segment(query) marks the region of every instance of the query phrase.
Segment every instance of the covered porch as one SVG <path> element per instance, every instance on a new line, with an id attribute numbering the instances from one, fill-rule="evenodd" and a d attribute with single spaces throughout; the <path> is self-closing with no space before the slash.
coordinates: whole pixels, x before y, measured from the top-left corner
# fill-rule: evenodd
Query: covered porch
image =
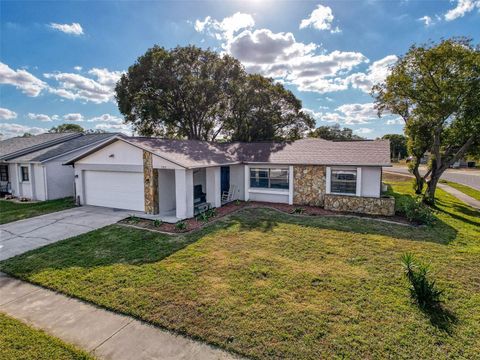
<path id="1" fill-rule="evenodd" d="M 231 181 L 233 175 L 234 179 L 243 178 L 243 165 L 202 167 L 192 169 L 188 169 L 166 163 L 159 158 L 145 152 L 144 156 L 145 212 L 141 217 L 153 220 L 158 219 L 164 222 L 174 223 L 184 219 L 191 218 L 211 208 L 218 208 L 223 204 L 240 198 L 238 181 Z"/>

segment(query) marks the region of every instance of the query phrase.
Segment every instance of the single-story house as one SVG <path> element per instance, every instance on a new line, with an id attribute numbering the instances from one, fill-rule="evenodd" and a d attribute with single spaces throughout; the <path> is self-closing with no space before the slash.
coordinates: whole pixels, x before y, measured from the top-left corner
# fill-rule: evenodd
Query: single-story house
<path id="1" fill-rule="evenodd" d="M 66 160 L 117 135 L 105 133 L 99 134 L 67 133 L 46 133 L 35 136 L 27 137 L 17 137 L 4 140 L 0 142 L 0 190 L 2 194 L 9 194 L 19 197 L 42 201 L 74 196 L 74 171 L 72 167 L 62 165 Z"/>
<path id="2" fill-rule="evenodd" d="M 237 200 L 319 206 L 334 210 L 384 215 L 394 215 L 394 199 L 382 196 L 382 166 L 390 166 L 390 152 L 388 140 L 338 142 L 309 138 L 292 142 L 214 143 L 203 141 L 116 136 L 70 159 L 65 164 L 74 166 L 77 201 L 81 204 L 95 205 L 136 211 L 156 215 L 166 221 L 189 218 L 208 207 L 219 207 L 230 201 Z"/>

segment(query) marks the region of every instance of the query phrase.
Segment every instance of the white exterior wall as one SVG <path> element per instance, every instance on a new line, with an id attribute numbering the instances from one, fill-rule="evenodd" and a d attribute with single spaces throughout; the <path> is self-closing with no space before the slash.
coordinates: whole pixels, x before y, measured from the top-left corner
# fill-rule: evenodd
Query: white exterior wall
<path id="1" fill-rule="evenodd" d="M 53 161 L 46 164 L 44 178 L 46 178 L 46 195 L 48 200 L 74 196 L 74 170 L 72 166 L 68 166 L 64 165 L 59 161 Z"/>
<path id="2" fill-rule="evenodd" d="M 381 179 L 382 167 L 362 167 L 362 177 L 361 192 L 361 196 L 370 197 L 381 197 Z"/>
<path id="3" fill-rule="evenodd" d="M 9 163 L 8 165 L 9 179 L 12 195 L 17 196 L 19 196 L 19 189 L 17 164 L 15 164 Z"/>
<path id="4" fill-rule="evenodd" d="M 210 203 L 212 207 L 221 207 L 221 172 L 220 167 L 210 167 L 206 169 L 206 201 Z"/>
<path id="5" fill-rule="evenodd" d="M 293 197 L 293 187 L 290 182 L 292 178 L 290 173 L 292 168 L 288 166 L 274 165 L 270 164 L 270 165 L 255 164 L 255 165 L 249 164 L 251 165 L 245 165 L 244 182 L 245 196 L 245 200 L 266 202 L 277 203 L 284 203 L 288 204 Z M 250 168 L 276 168 L 289 169 L 289 183 L 290 185 L 288 190 L 276 189 L 250 188 Z"/>
<path id="6" fill-rule="evenodd" d="M 176 199 L 175 192 L 176 194 L 175 185 L 175 170 L 167 169 L 158 170 L 159 198 L 159 210 L 160 214 L 170 213 L 175 210 L 176 206 Z"/>
<path id="7" fill-rule="evenodd" d="M 175 185 L 176 207 L 176 217 L 179 219 L 191 218 L 194 214 L 193 197 L 193 171 L 184 169 L 175 169 Z"/>
<path id="8" fill-rule="evenodd" d="M 231 165 L 230 168 L 230 185 L 235 185 L 235 186 L 237 190 L 234 199 L 245 200 L 245 165 Z"/>
<path id="9" fill-rule="evenodd" d="M 99 164 L 103 165 L 107 164 L 112 165 L 139 165 L 143 166 L 143 150 L 119 140 L 95 152 L 76 162 L 76 164 Z"/>
<path id="10" fill-rule="evenodd" d="M 41 201 L 48 200 L 47 196 L 47 192 L 45 180 L 45 172 L 46 170 L 44 165 L 40 164 L 32 164 L 32 171 L 34 175 L 32 184 L 33 192 L 34 199 Z M 71 180 L 73 183 L 73 174 Z"/>

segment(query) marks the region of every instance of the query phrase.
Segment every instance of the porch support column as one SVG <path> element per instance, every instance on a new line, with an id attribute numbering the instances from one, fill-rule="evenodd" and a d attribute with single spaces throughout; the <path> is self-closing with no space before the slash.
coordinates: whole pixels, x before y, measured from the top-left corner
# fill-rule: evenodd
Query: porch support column
<path id="1" fill-rule="evenodd" d="M 206 169 L 206 201 L 216 208 L 221 206 L 221 167 L 210 167 Z"/>
<path id="2" fill-rule="evenodd" d="M 153 157 L 152 153 L 143 150 L 143 159 L 144 181 L 144 193 L 145 213 L 150 214 L 159 214 L 159 206 L 158 183 L 158 171 L 153 168 Z"/>
<path id="3" fill-rule="evenodd" d="M 190 218 L 194 216 L 193 195 L 193 170 L 175 169 L 175 181 L 176 203 L 176 217 L 180 219 Z"/>

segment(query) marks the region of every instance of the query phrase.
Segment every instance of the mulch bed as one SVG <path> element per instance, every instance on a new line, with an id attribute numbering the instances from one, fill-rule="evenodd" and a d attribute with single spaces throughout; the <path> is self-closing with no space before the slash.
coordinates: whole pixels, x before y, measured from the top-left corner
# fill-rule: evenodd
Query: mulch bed
<path id="1" fill-rule="evenodd" d="M 272 208 L 288 214 L 307 216 L 346 216 L 344 215 L 384 220 L 409 225 L 414 225 L 405 218 L 397 215 L 390 217 L 351 213 L 333 212 L 319 207 L 311 206 L 305 206 L 248 201 L 248 202 L 240 201 L 230 203 L 215 209 L 216 215 L 205 221 L 200 219 L 194 218 L 183 220 L 176 224 L 166 223 L 162 223 L 156 227 L 153 220 L 143 219 L 135 217 L 122 220 L 119 223 L 161 232 L 170 233 L 184 233 L 199 229 L 208 224 L 241 209 L 248 208 Z M 186 226 L 181 230 L 178 226 L 179 223 L 185 223 Z"/>

